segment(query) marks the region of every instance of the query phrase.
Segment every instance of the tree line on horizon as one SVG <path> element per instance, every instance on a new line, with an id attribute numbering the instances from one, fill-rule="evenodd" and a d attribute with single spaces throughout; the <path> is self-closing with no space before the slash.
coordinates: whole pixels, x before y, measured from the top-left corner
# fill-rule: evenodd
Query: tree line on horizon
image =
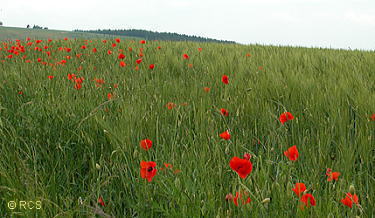
<path id="1" fill-rule="evenodd" d="M 177 41 L 187 41 L 206 42 L 229 43 L 234 44 L 232 43 L 236 43 L 234 41 L 220 40 L 202 37 L 198 36 L 182 34 L 166 32 L 161 32 L 144 30 L 134 29 L 117 29 L 113 30 L 109 29 L 87 30 L 81 30 L 77 29 L 73 31 L 76 32 L 83 32 L 101 34 L 113 35 L 122 36 L 135 37 L 142 38 L 148 40 L 154 40 Z"/>

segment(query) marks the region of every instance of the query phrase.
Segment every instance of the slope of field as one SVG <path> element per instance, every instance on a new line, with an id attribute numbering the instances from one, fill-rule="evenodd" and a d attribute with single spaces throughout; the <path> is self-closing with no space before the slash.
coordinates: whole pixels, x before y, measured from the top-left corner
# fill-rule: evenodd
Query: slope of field
<path id="1" fill-rule="evenodd" d="M 12 27 L 0 27 L 0 40 L 4 41 L 5 40 L 13 40 L 18 39 L 23 40 L 29 37 L 33 39 L 49 39 L 47 38 L 56 39 L 62 39 L 66 37 L 71 39 L 78 38 L 93 39 L 108 38 L 112 39 L 120 36 L 116 36 L 107 34 L 99 34 L 91 33 L 77 32 L 67 31 L 55 30 L 33 29 L 22 28 Z M 138 38 L 136 37 L 130 37 L 136 39 Z"/>
<path id="2" fill-rule="evenodd" d="M 122 41 L 70 40 L 4 42 L 0 46 L 0 216 L 23 215 L 27 217 L 86 217 L 94 215 L 108 217 L 351 217 L 371 217 L 375 212 L 375 90 L 375 52 L 369 52 L 263 46 L 249 46 L 206 43 L 120 40 Z M 22 201 L 32 202 L 24 207 Z"/>

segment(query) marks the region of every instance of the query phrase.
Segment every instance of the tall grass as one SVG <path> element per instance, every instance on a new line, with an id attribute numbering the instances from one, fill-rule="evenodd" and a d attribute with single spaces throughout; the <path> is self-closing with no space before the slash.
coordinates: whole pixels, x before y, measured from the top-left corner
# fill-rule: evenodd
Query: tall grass
<path id="1" fill-rule="evenodd" d="M 3 44 L 0 56 L 0 216 L 20 215 L 46 217 L 75 217 L 96 215 L 122 217 L 227 217 L 295 217 L 331 217 L 356 216 L 371 217 L 375 212 L 375 122 L 370 120 L 371 114 L 375 113 L 375 52 L 263 46 L 251 46 L 204 43 L 148 41 L 145 45 L 129 40 L 124 40 L 112 49 L 110 40 L 105 44 L 98 40 L 88 42 L 87 49 L 82 51 L 83 40 L 57 40 L 25 47 L 27 51 L 9 59 L 7 51 L 13 44 Z M 245 152 L 252 154 L 253 172 L 244 180 L 229 168 L 229 161 L 234 156 L 242 157 Z M 316 199 L 317 205 L 303 210 L 299 208 L 300 202 L 292 190 L 296 182 L 303 182 Z M 140 177 L 140 164 L 142 160 L 156 162 L 159 170 L 151 183 Z M 252 200 L 250 204 L 237 207 L 230 201 L 225 200 L 226 194 L 247 189 Z M 42 201 L 42 209 L 27 210 L 20 208 L 11 211 L 6 205 L 11 200 Z M 340 202 L 353 183 L 362 207 L 347 208 Z M 282 153 L 293 145 L 297 145 L 301 157 L 295 162 L 289 161 Z M 74 83 L 66 78 L 71 72 L 85 79 L 80 90 L 73 89 Z M 338 181 L 328 182 L 325 174 L 327 167 L 341 173 Z M 290 111 L 296 118 L 283 125 L 278 120 L 280 113 Z M 153 147 L 147 151 L 140 149 L 139 141 L 146 138 L 153 140 Z M 126 67 L 119 67 L 118 49 L 124 49 Z M 217 135 L 228 129 L 233 137 L 226 142 Z M 139 48 L 144 48 L 143 61 L 135 71 Z M 44 52 L 34 51 L 34 47 L 50 46 L 51 57 Z M 103 78 L 106 84 L 96 87 L 94 78 Z M 223 74 L 229 75 L 229 84 L 225 85 L 220 81 Z M 164 163 L 172 163 L 173 170 L 160 170 Z M 55 65 L 68 55 L 72 57 L 65 65 Z M 222 117 L 219 108 L 227 108 L 230 117 Z M 71 47 L 72 52 L 59 51 L 58 47 Z M 104 207 L 96 202 L 100 195 L 105 201 Z M 38 58 L 54 65 L 50 66 L 36 62 Z M 170 101 L 177 106 L 170 110 L 165 105 Z M 181 57 L 185 52 L 191 57 L 187 61 Z M 270 203 L 261 203 L 264 198 L 271 198 Z M 114 97 L 108 101 L 107 93 L 112 93 Z M 94 46 L 99 50 L 96 54 L 91 51 Z M 149 64 L 155 64 L 153 71 L 148 68 Z M 80 58 L 75 57 L 79 52 L 85 54 Z M 204 87 L 212 88 L 209 92 L 203 91 Z M 113 51 L 112 55 L 106 54 L 109 49 Z M 55 75 L 51 81 L 48 75 Z M 181 173 L 173 173 L 176 168 Z"/>

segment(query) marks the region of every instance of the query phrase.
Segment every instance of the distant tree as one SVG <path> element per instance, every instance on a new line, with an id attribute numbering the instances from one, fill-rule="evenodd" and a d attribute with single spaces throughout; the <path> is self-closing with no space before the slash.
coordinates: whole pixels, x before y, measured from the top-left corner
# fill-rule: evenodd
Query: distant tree
<path id="1" fill-rule="evenodd" d="M 30 25 L 28 23 L 27 28 L 30 28 Z"/>
<path id="2" fill-rule="evenodd" d="M 41 26 L 35 25 L 34 24 L 33 29 L 43 29 Z"/>
<path id="3" fill-rule="evenodd" d="M 160 40 L 181 41 L 192 41 L 207 42 L 228 43 L 235 43 L 234 41 L 220 40 L 212 39 L 203 37 L 186 35 L 187 34 L 181 34 L 165 32 L 158 32 L 143 30 L 131 29 L 125 30 L 121 30 L 99 29 L 97 30 L 73 30 L 76 32 L 83 32 L 96 33 L 110 35 L 124 36 L 135 37 L 143 38 L 147 40 Z"/>
<path id="4" fill-rule="evenodd" d="M 48 30 L 48 27 L 44 27 L 45 30 Z"/>
<path id="5" fill-rule="evenodd" d="M 2 24 L 4 23 L 0 21 L 0 26 L 4 25 Z"/>

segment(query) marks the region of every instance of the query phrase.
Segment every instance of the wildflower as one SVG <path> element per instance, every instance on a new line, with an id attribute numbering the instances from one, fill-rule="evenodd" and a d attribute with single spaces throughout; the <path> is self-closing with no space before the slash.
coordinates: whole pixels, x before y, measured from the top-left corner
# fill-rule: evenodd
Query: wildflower
<path id="1" fill-rule="evenodd" d="M 355 194 L 352 195 L 349 191 L 349 193 L 346 193 L 346 195 L 344 199 L 341 199 L 341 203 L 344 205 L 350 207 L 348 208 L 352 208 L 353 203 L 357 204 L 357 205 L 359 204 L 359 200 L 357 195 Z"/>
<path id="2" fill-rule="evenodd" d="M 126 65 L 127 64 L 123 61 L 120 61 L 120 65 L 119 63 L 120 67 L 125 67 Z"/>
<path id="3" fill-rule="evenodd" d="M 125 57 L 125 55 L 121 53 L 118 55 L 118 59 L 124 59 Z"/>
<path id="4" fill-rule="evenodd" d="M 285 150 L 284 155 L 290 159 L 288 160 L 295 161 L 297 160 L 299 155 L 296 145 L 295 145 L 291 147 L 286 151 Z"/>
<path id="5" fill-rule="evenodd" d="M 156 175 L 157 171 L 156 167 L 156 163 L 152 161 L 147 162 L 143 161 L 141 161 L 140 164 L 141 168 L 140 171 L 141 177 L 148 180 L 148 182 L 151 182 L 154 176 Z"/>
<path id="6" fill-rule="evenodd" d="M 223 116 L 229 116 L 229 113 L 226 109 L 222 108 L 221 107 L 220 111 Z"/>
<path id="7" fill-rule="evenodd" d="M 170 111 L 172 109 L 177 105 L 172 102 L 168 102 L 166 106 Z"/>
<path id="8" fill-rule="evenodd" d="M 222 139 L 227 140 L 228 140 L 232 137 L 231 136 L 228 131 L 228 130 L 224 132 L 219 135 Z"/>
<path id="9" fill-rule="evenodd" d="M 294 118 L 294 116 L 289 112 L 284 112 L 286 113 L 282 113 L 279 118 L 279 121 L 283 124 L 288 121 L 291 120 L 295 119 Z"/>
<path id="10" fill-rule="evenodd" d="M 298 197 L 300 197 L 302 193 L 306 190 L 306 187 L 304 183 L 296 183 L 294 188 L 292 189 Z"/>
<path id="11" fill-rule="evenodd" d="M 143 139 L 145 140 L 141 140 L 140 143 L 140 147 L 145 150 L 147 151 L 148 150 L 152 147 L 152 141 L 149 139 Z"/>
<path id="12" fill-rule="evenodd" d="M 108 100 L 109 100 L 114 96 L 110 93 L 108 93 L 107 96 Z"/>
<path id="13" fill-rule="evenodd" d="M 301 197 L 300 201 L 307 207 L 311 206 L 315 206 L 316 204 L 315 197 L 314 199 L 313 195 L 308 193 L 309 194 L 305 194 Z"/>
<path id="14" fill-rule="evenodd" d="M 105 205 L 103 198 L 100 196 L 99 195 L 98 202 L 99 204 L 104 207 Z"/>
<path id="15" fill-rule="evenodd" d="M 152 69 L 150 70 L 154 69 L 155 65 L 154 64 L 150 64 L 149 67 L 149 69 Z"/>
<path id="16" fill-rule="evenodd" d="M 222 77 L 222 81 L 224 84 L 228 84 L 229 83 L 229 79 L 227 75 L 223 75 Z"/>
<path id="17" fill-rule="evenodd" d="M 238 158 L 239 157 L 233 157 L 230 161 L 229 166 L 230 164 L 231 169 L 235 171 L 240 177 L 240 178 L 244 179 L 245 178 L 251 173 L 252 169 L 252 164 L 250 161 L 250 160 Z"/>
<path id="18" fill-rule="evenodd" d="M 337 182 L 339 175 L 340 177 L 340 173 L 338 172 L 332 172 L 332 171 L 329 167 L 326 172 L 327 177 L 328 175 L 327 181 L 328 181 L 336 180 Z"/>
<path id="19" fill-rule="evenodd" d="M 248 153 L 244 153 L 244 154 L 243 158 L 247 160 L 250 160 L 251 159 L 251 155 Z"/>

